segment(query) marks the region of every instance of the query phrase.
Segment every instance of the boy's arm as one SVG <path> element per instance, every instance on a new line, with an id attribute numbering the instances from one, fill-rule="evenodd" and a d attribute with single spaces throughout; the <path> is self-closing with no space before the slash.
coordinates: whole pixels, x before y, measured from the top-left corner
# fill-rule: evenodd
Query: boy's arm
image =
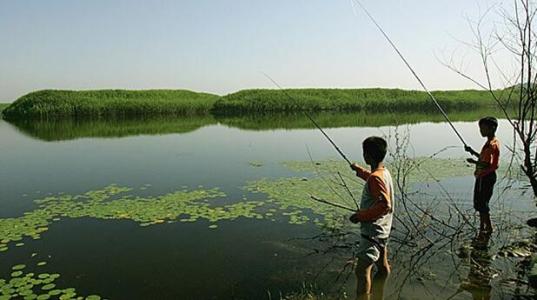
<path id="1" fill-rule="evenodd" d="M 371 174 L 371 172 L 355 163 L 354 163 L 352 164 L 351 165 L 351 169 L 353 169 L 356 173 L 357 176 L 365 180 L 367 180 Z"/>
<path id="2" fill-rule="evenodd" d="M 378 219 L 391 211 L 392 207 L 388 189 L 384 181 L 380 177 L 376 176 L 372 176 L 368 181 L 369 189 L 371 195 L 376 201 L 370 208 L 358 211 L 356 214 L 357 221 L 361 222 L 365 222 L 374 221 Z"/>

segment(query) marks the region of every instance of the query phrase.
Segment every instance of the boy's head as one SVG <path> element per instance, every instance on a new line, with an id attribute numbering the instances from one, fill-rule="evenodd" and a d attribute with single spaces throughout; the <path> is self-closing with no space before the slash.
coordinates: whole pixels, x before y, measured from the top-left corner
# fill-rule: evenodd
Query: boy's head
<path id="1" fill-rule="evenodd" d="M 382 137 L 372 136 L 365 139 L 362 144 L 363 150 L 363 154 L 365 162 L 370 165 L 378 163 L 383 161 L 386 155 L 387 151 L 387 143 Z"/>
<path id="2" fill-rule="evenodd" d="M 483 137 L 488 136 L 494 135 L 496 131 L 498 124 L 498 122 L 496 118 L 489 116 L 482 118 L 479 120 L 479 124 L 480 132 Z"/>

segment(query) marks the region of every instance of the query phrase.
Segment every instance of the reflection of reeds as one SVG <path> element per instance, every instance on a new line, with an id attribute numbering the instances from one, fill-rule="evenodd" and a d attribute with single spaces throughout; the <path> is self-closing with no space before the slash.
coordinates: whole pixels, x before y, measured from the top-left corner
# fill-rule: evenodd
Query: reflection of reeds
<path id="1" fill-rule="evenodd" d="M 184 116 L 181 117 L 120 118 L 82 119 L 65 119 L 53 121 L 39 120 L 23 120 L 11 121 L 20 131 L 27 135 L 47 141 L 67 140 L 80 138 L 95 137 L 107 138 L 114 137 L 121 137 L 137 135 L 150 135 L 180 133 L 187 133 L 208 125 L 216 124 L 216 121 L 210 116 Z"/>
<path id="2" fill-rule="evenodd" d="M 14 120 L 8 121 L 26 134 L 46 141 L 64 140 L 87 137 L 120 137 L 143 134 L 147 135 L 190 132 L 205 126 L 217 124 L 248 130 L 300 129 L 302 128 L 313 129 L 314 125 L 303 113 L 296 114 L 269 114 L 234 116 L 214 116 L 207 114 L 192 116 L 148 116 L 126 117 L 76 118 L 66 118 L 54 120 Z M 316 121 L 324 128 L 382 126 L 423 122 L 443 122 L 441 114 L 407 113 L 399 115 L 391 114 L 339 113 L 326 112 L 312 114 Z M 490 111 L 477 110 L 450 114 L 452 119 L 458 121 L 473 121 Z"/>
<path id="3" fill-rule="evenodd" d="M 397 125 L 421 123 L 422 122 L 445 122 L 444 118 L 439 113 L 435 113 L 414 111 L 415 112 L 395 113 L 353 112 L 325 112 L 311 113 L 311 115 L 321 127 L 326 128 L 355 127 L 373 127 Z M 220 123 L 227 126 L 250 130 L 298 129 L 310 129 L 315 127 L 309 119 L 303 113 L 259 113 L 261 114 L 215 115 L 215 119 Z M 495 115 L 494 109 L 479 109 L 450 113 L 450 118 L 454 121 L 475 121 L 484 115 Z"/>

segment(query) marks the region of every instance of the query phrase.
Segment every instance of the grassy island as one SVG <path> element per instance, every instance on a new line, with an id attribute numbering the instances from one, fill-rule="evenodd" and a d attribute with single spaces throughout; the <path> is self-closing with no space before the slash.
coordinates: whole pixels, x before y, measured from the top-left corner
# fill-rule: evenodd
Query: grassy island
<path id="1" fill-rule="evenodd" d="M 0 117 L 2 112 L 2 111 L 10 105 L 9 103 L 0 103 Z"/>
<path id="2" fill-rule="evenodd" d="M 72 117 L 77 118 L 144 116 L 161 115 L 192 115 L 207 114 L 220 96 L 204 93 L 199 93 L 186 90 L 142 90 L 138 91 L 118 90 L 77 91 L 55 90 L 43 90 L 24 95 L 3 111 L 4 119 L 33 119 L 38 118 L 42 119 Z"/>
<path id="3" fill-rule="evenodd" d="M 223 97 L 215 103 L 214 112 L 221 113 L 266 112 L 326 111 L 353 111 L 376 112 L 419 112 L 436 110 L 435 105 L 425 92 L 396 89 L 386 89 L 377 88 L 373 89 L 297 89 L 277 90 L 261 89 L 245 90 L 230 94 Z M 487 91 L 465 90 L 459 91 L 438 91 L 432 92 L 444 109 L 459 111 L 475 109 L 493 105 L 493 101 Z"/>
<path id="4" fill-rule="evenodd" d="M 30 93 L 21 97 L 3 110 L 4 119 L 11 120 L 48 119 L 52 120 L 66 118 L 96 118 L 111 117 L 115 118 L 164 116 L 225 115 L 247 115 L 261 113 L 295 113 L 303 111 L 320 112 L 339 112 L 386 113 L 426 113 L 436 111 L 436 107 L 425 92 L 407 90 L 374 88 L 376 89 L 289 89 L 284 91 L 276 89 L 261 89 L 245 90 L 222 96 L 185 90 L 142 90 L 138 91 L 120 90 L 75 91 L 57 90 L 44 90 Z M 460 112 L 488 108 L 495 105 L 487 91 L 462 90 L 460 91 L 437 91 L 433 93 L 444 109 L 450 112 Z"/>

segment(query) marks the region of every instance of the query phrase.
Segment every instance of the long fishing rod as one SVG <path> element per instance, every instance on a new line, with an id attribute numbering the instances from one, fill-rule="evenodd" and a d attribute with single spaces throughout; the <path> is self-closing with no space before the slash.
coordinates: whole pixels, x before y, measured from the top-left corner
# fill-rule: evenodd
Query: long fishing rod
<path id="1" fill-rule="evenodd" d="M 434 103 L 449 124 L 460 140 L 466 147 L 467 145 L 464 140 L 449 118 L 447 114 L 441 106 L 436 99 L 428 89 L 420 78 L 390 38 L 387 34 L 382 28 L 376 20 L 369 12 L 363 4 L 358 0 L 353 0 L 365 13 L 379 30 L 395 51 L 403 61 L 408 68 Z"/>
<path id="2" fill-rule="evenodd" d="M 334 207 L 342 209 L 353 212 L 356 212 L 356 209 L 353 209 L 343 205 L 336 203 L 330 202 L 326 200 L 310 195 L 310 197 L 311 199 L 324 204 L 330 205 Z"/>
<path id="3" fill-rule="evenodd" d="M 314 124 L 316 128 L 318 128 L 324 136 L 325 136 L 335 149 L 346 162 L 350 165 L 352 165 L 352 163 L 329 136 L 322 128 L 311 116 L 308 112 L 304 111 L 303 112 L 310 121 Z M 277 86 L 290 100 L 297 101 L 288 93 L 273 79 L 268 75 L 266 73 L 262 73 Z"/>

